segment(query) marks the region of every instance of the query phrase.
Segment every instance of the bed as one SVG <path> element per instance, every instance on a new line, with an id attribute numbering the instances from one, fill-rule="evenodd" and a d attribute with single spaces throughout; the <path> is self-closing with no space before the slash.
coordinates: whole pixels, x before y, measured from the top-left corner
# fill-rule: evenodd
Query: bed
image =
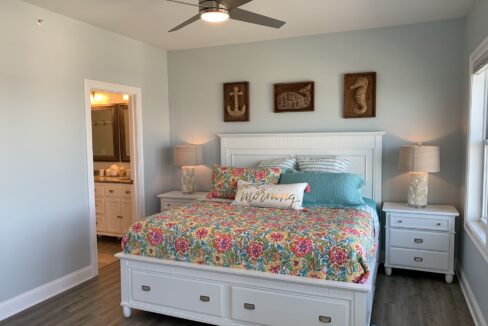
<path id="1" fill-rule="evenodd" d="M 378 223 L 373 209 L 363 208 L 311 207 L 303 211 L 289 211 L 285 214 L 277 209 L 237 207 L 227 202 L 201 202 L 150 217 L 133 225 L 124 239 L 124 252 L 117 255 L 121 265 L 122 306 L 126 317 L 130 316 L 132 308 L 150 311 L 217 325 L 347 325 L 362 326 L 369 325 L 378 261 Z M 381 199 L 381 166 L 382 132 L 363 133 L 269 134 L 221 135 L 221 165 L 254 166 L 258 160 L 299 155 L 343 155 L 351 161 L 350 172 L 362 175 L 366 182 L 363 194 L 379 203 Z M 330 257 L 323 261 L 302 259 L 312 247 L 324 250 L 317 256 Z M 281 246 L 278 242 L 289 236 L 296 241 L 288 246 Z M 240 246 L 233 246 L 225 236 L 229 236 Z M 162 246 L 164 238 L 173 239 Z M 141 239 L 151 239 L 149 245 Z M 319 232 L 325 228 L 330 232 Z"/>

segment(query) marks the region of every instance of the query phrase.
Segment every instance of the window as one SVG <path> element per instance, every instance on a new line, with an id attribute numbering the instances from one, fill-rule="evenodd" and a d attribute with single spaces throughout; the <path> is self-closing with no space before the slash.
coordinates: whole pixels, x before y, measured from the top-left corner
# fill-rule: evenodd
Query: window
<path id="1" fill-rule="evenodd" d="M 488 262 L 488 246 L 487 242 L 488 226 L 488 110 L 488 37 L 475 51 L 470 58 L 470 95 L 468 143 L 467 144 L 468 153 L 466 171 L 466 190 L 465 223 L 467 232 Z"/>

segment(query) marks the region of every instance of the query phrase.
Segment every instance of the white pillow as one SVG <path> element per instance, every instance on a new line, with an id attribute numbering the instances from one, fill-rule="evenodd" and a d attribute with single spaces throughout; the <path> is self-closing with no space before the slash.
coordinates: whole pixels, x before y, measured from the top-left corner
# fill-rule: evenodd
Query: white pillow
<path id="1" fill-rule="evenodd" d="M 265 160 L 259 162 L 258 167 L 264 167 L 268 168 L 277 167 L 282 168 L 282 170 L 289 170 L 291 169 L 295 170 L 297 162 L 295 158 L 279 158 L 275 159 Z"/>
<path id="2" fill-rule="evenodd" d="M 299 156 L 297 159 L 298 163 L 298 167 L 300 171 L 307 172 L 317 172 L 340 173 L 345 173 L 349 165 L 349 160 L 344 157 L 340 156 L 331 157 L 309 156 Z"/>
<path id="3" fill-rule="evenodd" d="M 237 186 L 237 191 L 234 203 L 237 205 L 245 206 L 264 207 L 287 209 L 302 209 L 302 204 L 305 190 L 309 183 L 281 184 L 267 184 L 261 185 L 239 180 Z"/>

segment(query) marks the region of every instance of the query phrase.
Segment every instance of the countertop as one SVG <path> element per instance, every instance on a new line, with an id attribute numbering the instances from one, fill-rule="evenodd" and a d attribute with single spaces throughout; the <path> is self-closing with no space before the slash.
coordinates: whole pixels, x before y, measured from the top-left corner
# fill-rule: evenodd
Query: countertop
<path id="1" fill-rule="evenodd" d="M 128 177 L 117 177 L 96 176 L 95 175 L 94 180 L 96 183 L 110 183 L 129 184 L 133 184 L 133 180 Z"/>

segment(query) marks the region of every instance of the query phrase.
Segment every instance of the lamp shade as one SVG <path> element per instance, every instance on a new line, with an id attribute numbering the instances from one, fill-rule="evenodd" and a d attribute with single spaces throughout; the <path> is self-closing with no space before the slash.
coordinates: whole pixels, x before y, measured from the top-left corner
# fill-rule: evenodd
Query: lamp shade
<path id="1" fill-rule="evenodd" d="M 438 146 L 424 146 L 420 144 L 418 145 L 405 145 L 400 147 L 399 162 L 399 169 L 406 171 L 433 172 L 440 172 L 440 152 Z"/>
<path id="2" fill-rule="evenodd" d="M 174 164 L 177 166 L 194 166 L 202 164 L 203 159 L 202 158 L 202 147 L 197 145 L 184 145 L 182 146 L 175 146 L 174 151 Z"/>

